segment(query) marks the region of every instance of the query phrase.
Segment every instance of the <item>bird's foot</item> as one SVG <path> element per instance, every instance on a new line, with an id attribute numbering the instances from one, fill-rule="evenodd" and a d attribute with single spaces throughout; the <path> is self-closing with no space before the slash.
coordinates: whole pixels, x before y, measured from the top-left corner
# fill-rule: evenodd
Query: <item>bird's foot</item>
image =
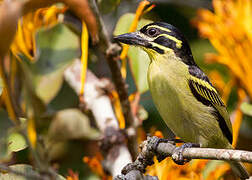
<path id="1" fill-rule="evenodd" d="M 175 163 L 179 165 L 183 165 L 191 160 L 192 159 L 185 159 L 183 156 L 183 151 L 186 149 L 184 148 L 200 147 L 200 145 L 199 144 L 191 143 L 184 143 L 182 146 L 178 147 L 176 147 L 172 155 L 172 158 Z"/>
<path id="2" fill-rule="evenodd" d="M 175 139 L 168 139 L 160 138 L 155 136 L 151 136 L 153 137 L 150 137 L 152 141 L 153 149 L 157 149 L 157 148 L 160 142 L 161 143 L 170 143 L 176 145 L 176 143 L 185 143 L 183 140 L 174 138 Z"/>
<path id="3" fill-rule="evenodd" d="M 156 151 L 158 147 L 159 143 L 170 143 L 175 145 L 178 142 L 174 140 L 172 140 L 161 138 L 154 136 L 148 136 L 147 141 L 148 139 L 148 144 L 150 144 L 151 149 L 153 152 L 157 152 Z M 167 155 L 163 155 L 159 153 L 155 153 L 158 161 L 160 162 L 167 157 L 165 156 Z"/>

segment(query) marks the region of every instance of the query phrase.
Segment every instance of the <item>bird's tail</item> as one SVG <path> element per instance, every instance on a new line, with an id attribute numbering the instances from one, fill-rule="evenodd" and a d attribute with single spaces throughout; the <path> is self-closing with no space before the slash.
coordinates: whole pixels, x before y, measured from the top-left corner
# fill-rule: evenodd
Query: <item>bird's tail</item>
<path id="1" fill-rule="evenodd" d="M 249 174 L 245 167 L 244 166 L 241 162 L 229 161 L 229 163 L 234 173 L 242 180 L 249 179 Z"/>
<path id="2" fill-rule="evenodd" d="M 230 165 L 232 170 L 239 178 L 243 180 L 248 179 L 249 179 L 249 175 L 250 176 L 244 165 L 240 162 L 232 161 L 228 161 L 228 162 Z M 226 146 L 226 148 L 230 149 L 234 149 L 230 143 L 227 148 Z"/>

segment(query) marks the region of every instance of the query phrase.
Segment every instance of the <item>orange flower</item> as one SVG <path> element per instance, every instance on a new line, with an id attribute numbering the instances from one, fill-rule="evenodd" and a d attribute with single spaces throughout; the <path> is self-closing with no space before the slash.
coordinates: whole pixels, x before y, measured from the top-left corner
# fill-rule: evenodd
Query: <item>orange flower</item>
<path id="1" fill-rule="evenodd" d="M 104 180 L 111 180 L 112 178 L 112 177 L 107 175 L 104 171 L 101 163 L 102 159 L 102 156 L 99 154 L 95 155 L 97 156 L 91 157 L 86 157 L 88 156 L 83 157 L 83 162 L 88 164 L 88 165 L 93 172 L 98 175 Z"/>
<path id="2" fill-rule="evenodd" d="M 241 95 L 242 89 L 246 92 L 248 96 L 252 99 L 252 85 L 251 81 L 252 75 L 252 7 L 251 0 L 213 0 L 213 4 L 214 12 L 202 9 L 198 11 L 198 15 L 196 19 L 193 20 L 194 25 L 197 27 L 201 36 L 209 39 L 211 43 L 215 48 L 219 54 L 207 54 L 206 61 L 210 63 L 214 62 L 225 65 L 231 73 L 231 80 L 226 84 L 222 94 L 223 99 L 227 101 L 231 89 L 234 85 L 238 85 L 238 95 L 239 99 L 236 111 L 236 115 L 233 130 L 234 128 L 234 141 L 233 145 L 235 146 L 237 141 L 240 125 L 242 121 L 242 113 L 239 108 L 244 99 L 246 94 Z M 214 79 L 214 84 L 220 85 L 220 78 Z"/>
<path id="3" fill-rule="evenodd" d="M 193 160 L 183 166 L 175 164 L 172 159 L 169 157 L 158 163 L 157 158 L 154 158 L 154 163 L 152 166 L 148 166 L 146 170 L 146 174 L 153 176 L 157 176 L 159 180 L 202 180 L 205 178 L 208 180 L 220 179 L 230 168 L 228 164 L 226 163 L 221 163 L 217 165 L 216 164 L 216 168 L 211 170 L 208 175 L 204 175 L 207 176 L 203 178 L 203 173 L 205 169 L 207 164 L 212 161 L 206 160 Z M 161 131 L 157 131 L 153 134 L 160 137 L 164 137 Z"/>
<path id="4" fill-rule="evenodd" d="M 154 160 L 154 165 L 147 167 L 147 172 L 145 173 L 154 176 L 158 176 L 159 180 L 199 180 L 203 179 L 202 174 L 202 170 L 203 170 L 205 166 L 207 161 L 205 160 L 195 160 L 182 166 L 176 164 L 170 159 L 172 158 L 167 158 L 161 162 L 159 163 L 155 157 Z"/>
<path id="5" fill-rule="evenodd" d="M 72 171 L 74 170 L 70 169 L 69 168 L 68 173 L 69 174 L 66 178 L 68 179 L 66 180 L 79 180 L 79 174 Z"/>
<path id="6" fill-rule="evenodd" d="M 240 83 L 241 87 L 246 90 L 246 91 L 252 100 L 252 84 L 247 82 L 250 82 L 252 77 L 252 10 L 252 5 L 250 0 L 213 0 L 214 13 L 207 10 L 202 9 L 198 11 L 198 16 L 193 22 L 199 30 L 201 36 L 209 39 L 211 43 L 216 49 L 218 51 L 218 55 L 209 55 L 208 53 L 207 60 L 209 62 L 216 62 L 227 66 L 230 71 L 236 80 L 237 79 Z"/>

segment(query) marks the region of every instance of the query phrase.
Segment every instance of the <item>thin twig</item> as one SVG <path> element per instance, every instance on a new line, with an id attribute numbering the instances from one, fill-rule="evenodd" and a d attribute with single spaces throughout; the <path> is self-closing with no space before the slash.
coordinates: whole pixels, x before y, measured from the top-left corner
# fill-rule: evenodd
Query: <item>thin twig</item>
<path id="1" fill-rule="evenodd" d="M 137 158 L 134 162 L 129 164 L 123 168 L 122 173 L 124 175 L 121 175 L 117 176 L 117 179 L 122 179 L 127 180 L 126 175 L 132 171 L 136 171 L 143 173 L 145 172 L 146 167 L 153 164 L 153 157 L 156 156 L 159 161 L 161 161 L 167 157 L 170 157 L 177 158 L 172 156 L 177 153 L 174 153 L 176 146 L 173 142 L 159 143 L 158 145 L 158 138 L 156 137 L 148 137 L 146 141 L 144 141 L 141 145 L 141 151 Z M 201 148 L 186 148 L 183 152 L 183 157 L 186 159 L 206 159 L 215 160 L 236 161 L 252 163 L 252 152 L 240 150 L 226 149 Z"/>
<path id="2" fill-rule="evenodd" d="M 109 36 L 104 23 L 101 17 L 95 1 L 96 0 L 93 0 L 93 5 L 95 12 L 97 16 L 97 20 L 98 20 L 101 27 L 101 35 L 107 47 L 105 48 L 107 49 L 106 56 L 108 64 L 111 70 L 112 78 L 118 92 L 123 108 L 125 118 L 127 122 L 126 121 L 126 126 L 129 127 L 133 126 L 134 120 L 131 110 L 130 103 L 128 99 L 128 92 L 126 83 L 121 74 L 119 63 L 119 55 L 121 48 L 116 44 L 112 44 L 110 40 Z"/>
<path id="3" fill-rule="evenodd" d="M 202 159 L 219 160 L 234 161 L 238 161 L 252 163 L 252 152 L 240 150 L 226 149 L 222 149 L 204 148 L 186 148 L 183 153 L 183 157 L 187 159 Z M 162 154 L 168 157 L 173 155 L 173 151 L 177 147 L 169 143 L 160 143 L 158 146 L 157 152 L 158 154 Z"/>
<path id="4" fill-rule="evenodd" d="M 128 92 L 126 83 L 121 74 L 119 63 L 119 55 L 121 48 L 116 44 L 112 44 L 109 37 L 105 26 L 100 14 L 95 0 L 92 0 L 92 7 L 97 17 L 98 23 L 99 24 L 101 28 L 100 35 L 106 46 L 106 59 L 112 74 L 112 79 L 114 83 L 120 99 L 123 111 L 124 116 L 126 121 L 126 128 L 130 128 L 134 127 L 134 118 L 131 109 L 130 103 L 128 99 Z M 136 157 L 137 151 L 137 142 L 135 137 L 130 137 L 129 140 L 129 148 L 133 157 Z"/>
<path id="5" fill-rule="evenodd" d="M 3 164 L 0 164 L 0 170 L 2 171 L 6 171 L 6 172 L 14 174 L 20 176 L 26 177 L 28 179 L 42 180 L 46 179 L 44 178 L 38 174 L 37 174 L 30 172 L 29 173 L 29 174 L 24 173 L 20 171 L 14 170 L 14 169 Z"/>

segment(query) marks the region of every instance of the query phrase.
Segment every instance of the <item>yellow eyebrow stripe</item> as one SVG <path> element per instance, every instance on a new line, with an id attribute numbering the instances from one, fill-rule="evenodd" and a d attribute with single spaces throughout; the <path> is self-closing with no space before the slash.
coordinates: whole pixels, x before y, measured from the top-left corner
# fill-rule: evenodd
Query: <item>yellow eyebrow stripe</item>
<path id="1" fill-rule="evenodd" d="M 157 38 L 161 36 L 163 36 L 167 38 L 176 42 L 176 47 L 180 49 L 182 46 L 182 41 L 178 39 L 173 36 L 166 34 L 161 34 L 156 37 Z"/>
<path id="2" fill-rule="evenodd" d="M 171 32 L 172 31 L 166 28 L 155 25 L 150 25 L 152 26 L 148 26 L 148 30 L 150 28 L 156 28 L 167 32 Z"/>
<path id="3" fill-rule="evenodd" d="M 173 36 L 163 33 L 154 38 L 157 38 L 161 36 L 163 36 L 175 42 L 176 42 L 176 46 L 179 50 L 182 46 L 182 41 Z M 147 29 L 154 28 L 162 30 L 166 32 L 171 32 L 171 30 L 167 28 L 158 26 L 159 25 L 151 25 L 150 27 L 149 25 Z"/>

